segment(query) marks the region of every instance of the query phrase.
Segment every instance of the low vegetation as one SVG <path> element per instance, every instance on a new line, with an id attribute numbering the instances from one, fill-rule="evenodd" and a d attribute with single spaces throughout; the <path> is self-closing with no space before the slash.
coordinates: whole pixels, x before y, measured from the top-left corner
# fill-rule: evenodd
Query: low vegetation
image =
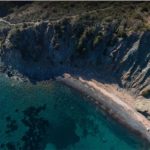
<path id="1" fill-rule="evenodd" d="M 93 47 L 95 47 L 101 42 L 102 38 L 102 36 L 100 35 L 96 35 L 98 36 L 95 36 L 93 43 Z"/>
<path id="2" fill-rule="evenodd" d="M 150 98 L 150 88 L 145 88 L 141 93 L 142 96 L 146 98 Z"/>

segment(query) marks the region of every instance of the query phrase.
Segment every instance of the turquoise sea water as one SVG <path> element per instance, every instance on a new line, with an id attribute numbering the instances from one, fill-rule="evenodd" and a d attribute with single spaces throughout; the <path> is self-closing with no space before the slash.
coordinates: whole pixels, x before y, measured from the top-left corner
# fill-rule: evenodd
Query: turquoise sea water
<path id="1" fill-rule="evenodd" d="M 142 141 L 141 141 L 129 134 L 129 132 L 106 116 L 101 112 L 94 106 L 88 102 L 86 97 L 71 89 L 59 83 L 53 82 L 48 83 L 50 84 L 43 83 L 39 83 L 35 85 L 28 83 L 20 83 L 6 78 L 0 75 L 0 150 L 146 150 Z"/>

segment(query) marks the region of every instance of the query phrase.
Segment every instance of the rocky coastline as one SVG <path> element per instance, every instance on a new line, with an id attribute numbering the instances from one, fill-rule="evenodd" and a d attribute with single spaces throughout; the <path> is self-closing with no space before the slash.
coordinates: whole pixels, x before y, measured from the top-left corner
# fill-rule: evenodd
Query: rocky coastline
<path id="1" fill-rule="evenodd" d="M 68 73 L 64 73 L 66 68 L 64 66 L 61 71 L 58 75 L 57 71 L 52 73 L 49 77 L 49 79 L 41 80 L 48 83 L 51 80 L 55 80 L 64 84 L 72 88 L 89 97 L 90 102 L 91 102 L 101 111 L 102 111 L 115 120 L 121 124 L 130 131 L 136 135 L 140 138 L 143 139 L 144 142 L 149 145 L 150 143 L 150 123 L 141 113 L 137 112 L 136 108 L 131 107 L 129 104 L 123 101 L 117 97 L 111 97 L 105 93 L 104 89 L 100 91 L 92 85 L 88 83 L 91 80 L 83 80 L 81 76 L 86 76 L 87 71 L 90 75 L 89 70 L 85 71 L 77 69 L 78 70 L 68 67 L 68 68 L 67 72 L 70 72 Z M 40 80 L 28 78 L 28 77 L 23 75 L 17 71 L 12 70 L 7 68 L 5 71 L 5 69 L 1 69 L 1 73 L 2 73 L 7 77 L 20 82 L 31 82 L 35 84 L 40 81 Z M 96 75 L 94 75 L 95 77 L 96 79 Z M 116 100 L 113 99 L 116 98 Z M 133 101 L 135 100 L 130 100 Z"/>
<path id="2" fill-rule="evenodd" d="M 93 5 L 87 3 L 83 3 L 84 8 L 79 7 L 83 5 L 70 4 L 61 4 L 56 5 L 53 3 L 42 3 L 34 3 L 16 6 L 12 6 L 16 9 L 7 12 L 5 15 L 1 11 L 0 25 L 0 73 L 4 73 L 9 78 L 23 82 L 30 82 L 35 83 L 41 81 L 46 81 L 55 79 L 93 98 L 95 105 L 99 107 L 119 122 L 143 138 L 150 142 L 150 122 L 142 115 L 136 111 L 136 105 L 138 108 L 137 110 L 146 116 L 150 116 L 150 45 L 150 15 L 148 3 L 115 3 L 110 4 L 106 3 L 96 3 Z M 135 107 L 130 107 L 130 105 L 119 97 L 111 97 L 114 92 L 106 92 L 104 88 L 90 80 L 92 78 L 103 84 L 117 84 L 119 89 L 121 88 L 129 92 L 134 97 L 131 101 L 133 102 Z M 64 77 L 57 77 L 62 75 L 65 73 L 69 73 L 74 76 L 67 75 Z M 76 76 L 81 77 L 87 77 L 83 80 L 77 79 Z M 89 78 L 88 73 L 94 74 Z M 4 8 L 5 4 L 0 7 Z M 141 100 L 137 98 L 141 96 Z M 35 11 L 32 10 L 36 7 Z"/>

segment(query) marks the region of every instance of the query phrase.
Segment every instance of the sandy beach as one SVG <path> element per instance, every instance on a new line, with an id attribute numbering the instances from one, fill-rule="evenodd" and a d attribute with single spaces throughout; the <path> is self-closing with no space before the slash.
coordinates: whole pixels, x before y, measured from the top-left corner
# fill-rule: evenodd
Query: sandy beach
<path id="1" fill-rule="evenodd" d="M 64 76 L 60 76 L 55 79 L 60 82 L 61 82 L 66 85 L 75 89 L 82 93 L 91 97 L 91 99 L 90 100 L 102 110 L 117 121 L 127 128 L 132 132 L 133 132 L 138 136 L 150 143 L 150 123 L 142 114 L 138 113 L 134 107 L 134 98 L 131 96 L 127 94 L 119 94 L 121 93 L 117 91 L 117 89 L 107 86 L 101 83 L 94 80 L 86 80 L 81 77 L 75 78 L 77 77 L 72 76 L 69 74 L 64 74 Z"/>

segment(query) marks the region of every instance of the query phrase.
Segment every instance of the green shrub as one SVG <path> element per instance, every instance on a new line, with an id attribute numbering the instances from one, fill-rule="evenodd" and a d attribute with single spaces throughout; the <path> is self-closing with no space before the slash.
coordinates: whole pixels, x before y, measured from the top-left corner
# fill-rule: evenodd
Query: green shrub
<path id="1" fill-rule="evenodd" d="M 147 89 L 144 89 L 141 93 L 142 96 L 146 98 L 149 98 L 150 96 L 150 88 L 145 88 Z"/>
<path id="2" fill-rule="evenodd" d="M 57 9 L 55 8 L 53 8 L 52 11 L 53 13 L 57 13 Z"/>
<path id="3" fill-rule="evenodd" d="M 149 8 L 145 6 L 145 8 L 144 6 L 141 10 L 141 12 L 149 12 Z"/>
<path id="4" fill-rule="evenodd" d="M 146 23 L 144 25 L 144 29 L 149 30 L 150 30 L 150 24 Z"/>
<path id="5" fill-rule="evenodd" d="M 22 28 L 27 28 L 29 26 L 25 23 L 23 23 Z"/>
<path id="6" fill-rule="evenodd" d="M 102 40 L 102 36 L 98 35 L 94 38 L 93 43 L 93 47 L 97 46 L 101 41 Z"/>
<path id="7" fill-rule="evenodd" d="M 120 37 L 124 38 L 128 35 L 127 34 L 124 28 L 120 27 L 117 31 L 117 36 Z"/>

